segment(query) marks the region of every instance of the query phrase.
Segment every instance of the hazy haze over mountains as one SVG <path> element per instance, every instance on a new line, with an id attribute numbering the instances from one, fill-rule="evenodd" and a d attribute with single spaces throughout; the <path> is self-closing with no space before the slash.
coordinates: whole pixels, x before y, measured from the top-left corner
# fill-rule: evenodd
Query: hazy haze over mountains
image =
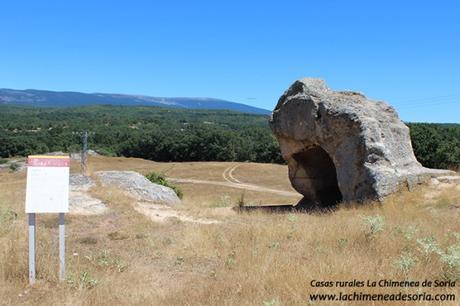
<path id="1" fill-rule="evenodd" d="M 155 97 L 139 95 L 96 93 L 66 92 L 61 92 L 29 89 L 25 90 L 5 89 L 0 89 L 0 104 L 45 107 L 71 107 L 89 105 L 113 105 L 154 106 L 169 107 L 189 109 L 221 109 L 258 114 L 269 114 L 271 111 L 239 103 L 212 98 L 167 97 Z"/>

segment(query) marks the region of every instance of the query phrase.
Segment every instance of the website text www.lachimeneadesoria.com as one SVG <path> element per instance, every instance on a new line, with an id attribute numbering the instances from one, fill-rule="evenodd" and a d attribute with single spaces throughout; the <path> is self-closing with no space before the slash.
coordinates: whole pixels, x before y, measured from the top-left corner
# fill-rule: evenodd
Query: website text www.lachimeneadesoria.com
<path id="1" fill-rule="evenodd" d="M 382 279 L 383 280 L 362 280 L 340 281 L 334 281 L 312 280 L 309 285 L 313 288 L 354 288 L 355 290 L 346 292 L 342 291 L 335 293 L 315 293 L 309 294 L 310 301 L 335 301 L 341 302 L 343 301 L 354 302 L 363 301 L 361 302 L 372 301 L 390 302 L 399 301 L 412 302 L 429 301 L 441 301 L 452 302 L 456 301 L 456 295 L 453 293 L 431 293 L 427 291 L 430 288 L 456 288 L 456 281 L 434 280 L 413 281 L 407 280 L 401 280 L 403 281 Z M 399 288 L 398 292 L 376 293 L 366 292 L 362 289 L 356 290 L 357 288 L 385 288 L 392 290 Z M 414 292 L 407 291 L 413 288 Z"/>

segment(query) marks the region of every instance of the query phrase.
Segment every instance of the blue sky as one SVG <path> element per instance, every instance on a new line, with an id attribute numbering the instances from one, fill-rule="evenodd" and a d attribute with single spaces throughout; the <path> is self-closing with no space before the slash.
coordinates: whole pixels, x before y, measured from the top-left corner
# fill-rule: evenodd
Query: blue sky
<path id="1" fill-rule="evenodd" d="M 238 1 L 39 1 L 17 1 L 0 2 L 0 87 L 22 89 L 27 88 L 92 92 L 107 92 L 170 96 L 215 97 L 271 109 L 284 90 L 296 79 L 307 76 L 324 78 L 331 88 L 361 91 L 371 98 L 385 100 L 396 107 L 404 121 L 460 122 L 460 2 L 456 1 Z"/>

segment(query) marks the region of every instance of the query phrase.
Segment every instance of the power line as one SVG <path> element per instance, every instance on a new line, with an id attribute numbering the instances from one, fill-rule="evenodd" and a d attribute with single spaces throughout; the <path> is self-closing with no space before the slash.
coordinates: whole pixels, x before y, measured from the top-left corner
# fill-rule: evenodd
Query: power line
<path id="1" fill-rule="evenodd" d="M 403 104 L 398 106 L 398 108 L 412 108 L 428 106 L 433 106 L 451 104 L 460 103 L 460 98 L 457 98 L 459 99 L 444 101 L 434 101 L 422 103 Z"/>
<path id="2" fill-rule="evenodd" d="M 414 98 L 404 99 L 397 100 L 396 102 L 404 102 L 402 103 L 409 102 L 420 102 L 424 101 L 441 100 L 449 100 L 453 99 L 460 98 L 460 93 L 453 93 L 453 94 L 437 96 L 429 97 Z"/>

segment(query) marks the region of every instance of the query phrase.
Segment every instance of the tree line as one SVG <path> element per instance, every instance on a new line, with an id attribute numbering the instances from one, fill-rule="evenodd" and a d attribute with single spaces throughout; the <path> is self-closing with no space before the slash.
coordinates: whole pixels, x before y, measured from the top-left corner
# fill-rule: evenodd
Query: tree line
<path id="1" fill-rule="evenodd" d="M 136 157 L 159 161 L 245 161 L 275 163 L 284 163 L 277 143 L 268 126 L 268 116 L 217 110 L 197 110 L 169 109 L 156 107 L 110 106 L 90 106 L 71 108 L 40 108 L 9 106 L 2 105 L 0 109 L 0 157 L 23 156 L 40 153 L 60 151 L 67 152 L 78 152 L 80 148 L 80 135 L 82 131 L 90 131 L 89 147 L 102 155 Z M 455 168 L 460 166 L 460 124 L 443 124 L 409 123 L 415 155 L 420 162 L 427 167 L 440 168 Z"/>
<path id="2" fill-rule="evenodd" d="M 5 157 L 57 151 L 76 152 L 80 151 L 80 133 L 86 130 L 92 132 L 89 141 L 89 147 L 104 155 L 116 156 L 139 157 L 159 161 L 245 161 L 279 163 L 283 162 L 276 139 L 271 135 L 267 124 L 268 116 L 249 114 L 218 110 L 199 110 L 167 109 L 155 107 L 94 106 L 72 108 L 36 108 L 0 106 L 0 156 Z"/>
<path id="3" fill-rule="evenodd" d="M 417 158 L 424 166 L 432 168 L 438 168 L 445 169 L 450 168 L 458 171 L 460 167 L 460 124 L 439 124 L 417 123 L 410 123 L 409 125 L 414 152 Z"/>

